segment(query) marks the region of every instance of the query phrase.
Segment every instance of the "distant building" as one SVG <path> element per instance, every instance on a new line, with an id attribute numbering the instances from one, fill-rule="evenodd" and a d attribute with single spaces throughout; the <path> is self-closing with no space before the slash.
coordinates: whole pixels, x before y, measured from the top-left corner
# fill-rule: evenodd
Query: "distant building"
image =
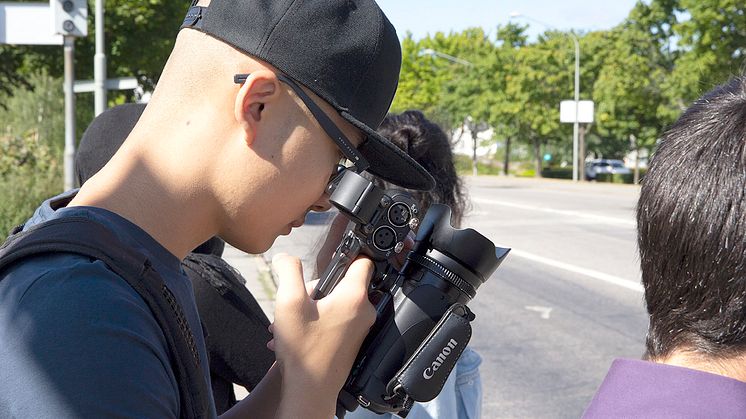
<path id="1" fill-rule="evenodd" d="M 472 134 L 468 127 L 464 124 L 462 127 L 455 130 L 452 138 L 453 150 L 454 154 L 460 154 L 472 156 L 473 152 L 473 143 Z M 486 130 L 478 133 L 477 148 L 477 157 L 491 157 L 496 153 L 498 146 L 497 141 L 493 141 L 494 131 L 491 127 Z M 486 146 L 480 145 L 485 143 L 490 144 Z"/>

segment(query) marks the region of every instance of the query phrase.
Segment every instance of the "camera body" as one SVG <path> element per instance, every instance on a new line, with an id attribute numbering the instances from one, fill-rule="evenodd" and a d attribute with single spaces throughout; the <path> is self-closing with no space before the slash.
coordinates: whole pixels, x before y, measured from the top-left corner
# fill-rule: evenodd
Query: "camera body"
<path id="1" fill-rule="evenodd" d="M 466 305 L 474 297 L 479 286 L 486 281 L 508 254 L 510 249 L 496 248 L 492 242 L 472 229 L 458 230 L 450 225 L 451 209 L 445 205 L 433 204 L 420 224 L 417 203 L 406 193 L 380 189 L 358 174 L 349 170 L 342 170 L 329 186 L 330 200 L 350 221 L 348 230 L 314 291 L 313 298 L 322 298 L 329 293 L 344 274 L 350 263 L 360 254 L 368 255 L 373 260 L 375 268 L 368 296 L 376 308 L 377 320 L 363 343 L 338 400 L 337 416 L 353 410 L 360 405 L 376 413 L 392 412 L 405 417 L 415 401 L 430 401 L 437 395 L 471 337 L 471 321 L 475 318 Z M 408 251 L 402 268 L 398 269 L 390 263 L 391 257 L 404 250 L 404 238 L 420 225 L 413 248 Z"/>
<path id="2" fill-rule="evenodd" d="M 312 295 L 314 299 L 323 298 L 334 288 L 341 279 L 350 263 L 360 254 L 368 256 L 374 263 L 375 267 L 371 285 L 372 290 L 382 287 L 382 282 L 389 271 L 388 259 L 403 251 L 405 237 L 419 225 L 419 208 L 413 198 L 406 193 L 394 191 L 384 191 L 356 173 L 340 167 L 340 173 L 328 187 L 331 202 L 351 221 L 347 230 Z"/>

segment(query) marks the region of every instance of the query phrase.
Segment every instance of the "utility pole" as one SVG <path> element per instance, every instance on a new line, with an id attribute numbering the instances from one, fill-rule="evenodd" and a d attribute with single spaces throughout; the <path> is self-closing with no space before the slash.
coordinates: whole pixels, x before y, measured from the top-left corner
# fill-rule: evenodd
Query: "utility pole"
<path id="1" fill-rule="evenodd" d="M 107 73 L 106 65 L 107 61 L 104 49 L 104 41 L 105 37 L 104 28 L 104 0 L 95 0 L 95 37 L 96 51 L 94 57 L 94 83 L 95 87 L 94 94 L 94 112 L 96 117 L 105 111 L 107 106 L 107 91 L 106 87 Z"/>
<path id="2" fill-rule="evenodd" d="M 76 114 L 75 110 L 76 104 L 74 89 L 75 78 L 74 53 L 75 37 L 87 37 L 87 0 L 50 0 L 50 7 L 52 14 L 53 33 L 63 35 L 64 59 L 64 78 L 65 116 L 64 174 L 63 185 L 65 190 L 71 189 L 75 186 L 74 161 L 76 142 Z"/>
<path id="3" fill-rule="evenodd" d="M 578 177 L 579 170 L 583 170 L 578 163 L 579 154 L 578 150 L 579 142 L 579 102 L 580 80 L 579 76 L 580 70 L 580 50 L 578 38 L 574 33 L 569 32 L 575 44 L 575 73 L 574 90 L 575 112 L 575 116 L 573 126 L 573 181 L 578 181 L 579 175 Z"/>
<path id="4" fill-rule="evenodd" d="M 74 49 L 75 37 L 66 35 L 64 38 L 64 84 L 65 109 L 65 134 L 64 157 L 64 190 L 68 190 L 73 188 L 75 183 L 74 174 L 75 138 L 76 129 L 75 112 L 74 74 Z"/>

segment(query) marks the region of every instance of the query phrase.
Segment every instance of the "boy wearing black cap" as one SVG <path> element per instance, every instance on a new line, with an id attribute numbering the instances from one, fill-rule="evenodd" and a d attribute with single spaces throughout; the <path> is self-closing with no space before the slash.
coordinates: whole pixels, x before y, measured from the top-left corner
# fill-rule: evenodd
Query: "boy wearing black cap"
<path id="1" fill-rule="evenodd" d="M 340 157 L 403 187 L 429 189 L 433 180 L 422 168 L 374 131 L 387 111 L 396 88 L 401 57 L 395 30 L 372 0 L 259 1 L 216 0 L 192 7 L 149 105 L 125 143 L 109 163 L 80 189 L 45 201 L 25 228 L 62 218 L 83 218 L 105 226 L 118 240 L 148 258 L 181 308 L 194 337 L 193 347 L 199 364 L 208 364 L 191 288 L 178 263 L 194 247 L 217 234 L 245 252 L 257 253 L 266 250 L 278 236 L 301 224 L 307 211 L 330 208 L 323 191 Z M 47 417 L 168 417 L 187 416 L 180 408 L 178 385 L 162 332 L 145 303 L 131 287 L 102 262 L 70 253 L 54 253 L 22 259 L 0 273 L 0 416 Z M 247 400 L 228 412 L 226 417 L 331 417 L 338 392 L 375 314 L 365 292 L 373 264 L 359 258 L 335 291 L 321 301 L 310 300 L 304 286 L 299 260 L 281 255 L 273 261 L 279 278 L 273 342 L 278 362 Z M 215 410 L 210 401 L 201 417 L 215 417 Z"/>

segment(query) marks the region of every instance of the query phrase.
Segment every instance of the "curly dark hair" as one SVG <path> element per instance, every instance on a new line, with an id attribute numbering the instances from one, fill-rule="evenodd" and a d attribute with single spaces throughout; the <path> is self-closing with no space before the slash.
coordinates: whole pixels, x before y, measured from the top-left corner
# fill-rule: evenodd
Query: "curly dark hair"
<path id="1" fill-rule="evenodd" d="M 446 204 L 452 208 L 452 224 L 458 228 L 467 209 L 467 197 L 461 180 L 456 173 L 451 144 L 445 132 L 436 124 L 425 117 L 419 110 L 409 110 L 399 114 L 388 114 L 377 131 L 391 141 L 415 160 L 429 172 L 435 178 L 435 189 L 428 191 L 406 190 L 418 201 L 424 214 L 432 203 Z M 395 187 L 377 178 L 373 181 L 378 186 L 384 188 Z"/>

